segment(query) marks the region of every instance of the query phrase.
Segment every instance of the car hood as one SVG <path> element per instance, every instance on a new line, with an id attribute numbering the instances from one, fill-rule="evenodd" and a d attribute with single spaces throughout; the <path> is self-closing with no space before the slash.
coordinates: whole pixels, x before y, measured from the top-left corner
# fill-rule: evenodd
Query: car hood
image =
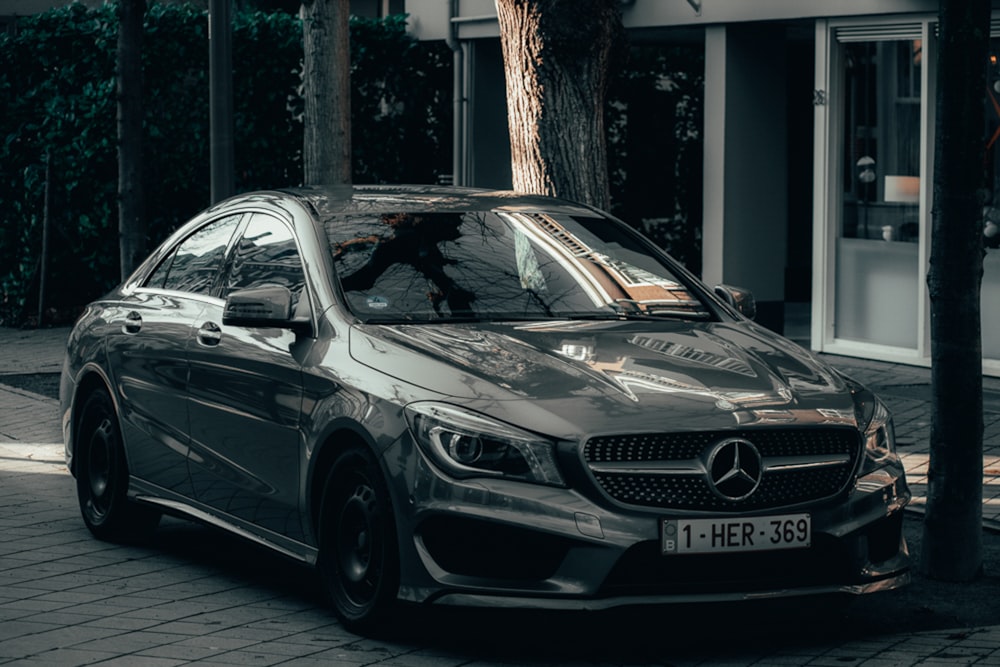
<path id="1" fill-rule="evenodd" d="M 843 378 L 809 352 L 755 324 L 632 321 L 452 325 L 357 325 L 351 331 L 351 354 L 355 360 L 400 380 L 461 401 L 498 416 L 554 435 L 584 432 L 662 430 L 667 422 L 671 430 L 721 428 L 764 423 L 855 423 L 853 402 Z"/>

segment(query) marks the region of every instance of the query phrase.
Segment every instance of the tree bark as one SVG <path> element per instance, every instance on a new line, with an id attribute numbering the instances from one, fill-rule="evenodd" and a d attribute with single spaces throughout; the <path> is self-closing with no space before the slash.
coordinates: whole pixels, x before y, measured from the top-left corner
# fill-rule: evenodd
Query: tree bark
<path id="1" fill-rule="evenodd" d="M 350 184 L 352 180 L 350 102 L 349 0 L 307 0 L 304 4 L 304 59 L 303 88 L 304 104 L 304 181 L 306 185 L 329 184 Z"/>
<path id="2" fill-rule="evenodd" d="M 117 47 L 117 74 L 116 79 L 117 99 L 118 157 L 119 170 L 118 187 L 120 275 L 122 280 L 128 277 L 144 256 L 146 249 L 146 227 L 144 219 L 141 168 L 142 126 L 143 117 L 142 96 L 142 35 L 145 0 L 121 0 L 119 7 L 119 29 Z"/>
<path id="3" fill-rule="evenodd" d="M 983 205 L 985 138 L 983 133 L 990 15 L 990 0 L 940 1 L 940 19 L 932 244 L 928 284 L 931 304 L 932 416 L 928 489 L 921 567 L 926 576 L 943 580 L 970 581 L 982 572 L 983 397 L 980 298 L 983 263 L 982 209 Z"/>
<path id="4" fill-rule="evenodd" d="M 610 205 L 604 108 L 611 65 L 616 48 L 623 35 L 619 0 L 496 0 L 504 61 L 514 190 L 523 192 L 559 196 L 607 209 Z"/>

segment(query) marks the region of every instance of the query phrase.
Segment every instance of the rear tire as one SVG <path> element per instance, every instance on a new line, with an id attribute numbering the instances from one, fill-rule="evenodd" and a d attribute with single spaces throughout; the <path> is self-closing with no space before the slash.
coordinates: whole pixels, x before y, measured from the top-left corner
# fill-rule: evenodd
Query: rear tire
<path id="1" fill-rule="evenodd" d="M 76 439 L 75 472 L 78 499 L 84 523 L 95 537 L 108 541 L 122 541 L 142 536 L 152 531 L 160 521 L 160 513 L 129 500 L 127 494 L 129 475 L 118 419 L 111 397 L 105 390 L 98 390 L 86 397 L 83 406 Z"/>
<path id="2" fill-rule="evenodd" d="M 352 446 L 338 454 L 325 484 L 320 514 L 319 536 L 320 540 L 319 567 L 337 615 L 349 630 L 363 634 L 372 633 L 395 612 L 399 581 L 398 546 L 391 500 L 381 469 L 370 450 L 363 446 Z"/>

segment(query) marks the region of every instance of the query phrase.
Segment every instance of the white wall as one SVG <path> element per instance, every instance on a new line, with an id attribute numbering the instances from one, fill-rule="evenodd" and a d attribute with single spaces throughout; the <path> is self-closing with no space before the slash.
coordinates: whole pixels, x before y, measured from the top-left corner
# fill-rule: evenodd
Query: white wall
<path id="1" fill-rule="evenodd" d="M 702 25 L 809 18 L 919 12 L 937 12 L 939 0 L 632 0 L 624 3 L 623 18 L 627 27 L 674 26 Z"/>
<path id="2" fill-rule="evenodd" d="M 699 26 L 743 22 L 828 17 L 859 16 L 881 14 L 938 12 L 938 0 L 624 0 L 623 5 L 623 21 L 627 28 Z M 411 30 L 420 40 L 445 39 L 448 33 L 450 0 L 405 0 L 405 11 L 411 15 Z M 460 39 L 468 39 L 498 36 L 494 0 L 458 0 L 456 4 Z"/>
<path id="3" fill-rule="evenodd" d="M 709 284 L 728 283 L 752 289 L 758 301 L 783 301 L 788 226 L 787 115 L 785 41 L 781 26 L 727 26 L 706 29 L 706 59 L 703 276 Z"/>

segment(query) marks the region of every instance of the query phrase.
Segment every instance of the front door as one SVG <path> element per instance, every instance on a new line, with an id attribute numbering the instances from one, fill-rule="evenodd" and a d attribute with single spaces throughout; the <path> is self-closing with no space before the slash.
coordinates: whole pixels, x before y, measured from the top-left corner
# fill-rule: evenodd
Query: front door
<path id="1" fill-rule="evenodd" d="M 189 345 L 190 377 L 189 381 L 191 437 L 190 471 L 198 500 L 232 516 L 296 540 L 303 538 L 298 506 L 300 466 L 303 454 L 300 447 L 299 426 L 302 398 L 301 356 L 309 342 L 288 329 L 227 326 L 222 323 L 224 301 L 217 299 L 202 312 Z M 224 279 L 220 295 L 223 299 L 230 291 L 268 284 L 284 284 L 291 289 L 304 309 L 308 307 L 301 261 L 291 230 L 278 219 L 255 212 L 237 244 L 229 274 Z"/>

